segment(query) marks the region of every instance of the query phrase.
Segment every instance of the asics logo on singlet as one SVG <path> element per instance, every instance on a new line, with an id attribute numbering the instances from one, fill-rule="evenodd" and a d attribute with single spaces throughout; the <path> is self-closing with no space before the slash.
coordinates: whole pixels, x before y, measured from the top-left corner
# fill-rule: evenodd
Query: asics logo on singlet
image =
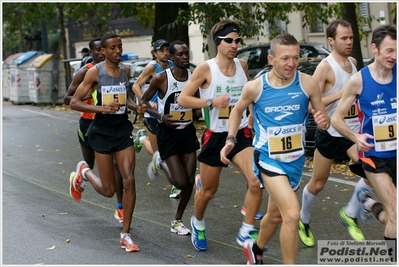
<path id="1" fill-rule="evenodd" d="M 381 124 L 385 122 L 388 123 L 396 122 L 397 120 L 397 118 L 395 117 L 388 117 L 384 116 L 379 122 L 379 124 Z"/>
<path id="2" fill-rule="evenodd" d="M 267 113 L 277 112 L 284 113 L 280 115 L 275 117 L 274 120 L 280 121 L 282 119 L 290 115 L 295 114 L 291 111 L 296 111 L 300 110 L 300 105 L 298 104 L 296 105 L 292 105 L 278 106 L 266 107 L 264 111 Z"/>
<path id="3" fill-rule="evenodd" d="M 106 91 L 106 93 L 115 92 L 125 92 L 125 88 L 121 87 L 116 87 L 110 86 Z"/>
<path id="4" fill-rule="evenodd" d="M 289 128 L 283 128 L 285 129 L 279 128 L 279 130 L 275 131 L 274 134 L 276 136 L 280 134 L 280 133 L 282 134 L 286 134 L 295 133 L 296 131 L 296 127 L 293 127 Z"/>

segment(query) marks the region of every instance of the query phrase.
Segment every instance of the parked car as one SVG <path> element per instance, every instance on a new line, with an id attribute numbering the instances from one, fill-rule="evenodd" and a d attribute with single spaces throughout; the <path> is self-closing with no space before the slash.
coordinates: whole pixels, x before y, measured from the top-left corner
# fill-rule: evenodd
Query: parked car
<path id="1" fill-rule="evenodd" d="M 239 49 L 237 53 L 237 58 L 241 58 L 245 59 L 248 65 L 249 70 L 248 72 L 251 79 L 266 66 L 268 65 L 267 57 L 269 53 L 270 47 L 270 43 L 265 44 L 252 45 L 245 47 Z M 314 58 L 321 59 L 326 57 L 331 53 L 322 44 L 312 43 L 300 43 L 300 57 L 306 59 L 310 58 Z"/>
<path id="2" fill-rule="evenodd" d="M 314 120 L 313 115 L 309 112 L 307 125 L 306 127 L 305 146 L 305 150 L 307 150 L 312 153 L 314 152 L 315 148 L 315 135 L 317 127 L 317 125 Z M 297 69 L 300 71 L 310 75 L 314 75 L 313 74 L 317 66 L 321 61 L 321 59 L 311 59 L 309 60 L 304 60 L 300 61 Z M 259 72 L 255 75 L 255 79 L 259 77 L 263 74 L 271 70 L 273 66 L 269 65 L 265 67 Z"/>

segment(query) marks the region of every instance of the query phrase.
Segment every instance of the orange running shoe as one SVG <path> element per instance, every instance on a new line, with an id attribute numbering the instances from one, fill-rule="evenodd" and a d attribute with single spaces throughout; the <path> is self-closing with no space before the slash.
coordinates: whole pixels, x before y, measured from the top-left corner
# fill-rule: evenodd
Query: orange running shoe
<path id="1" fill-rule="evenodd" d="M 79 161 L 76 168 L 76 173 L 74 178 L 73 179 L 73 185 L 75 189 L 82 193 L 84 189 L 85 181 L 86 179 L 83 178 L 83 174 L 82 173 L 83 169 L 88 168 L 89 168 L 88 164 L 84 161 Z"/>
<path id="2" fill-rule="evenodd" d="M 73 185 L 73 179 L 75 176 L 76 172 L 74 171 L 70 173 L 69 182 L 70 180 L 70 194 L 72 198 L 76 201 L 80 201 L 81 199 L 81 192 L 75 189 Z"/>
<path id="3" fill-rule="evenodd" d="M 124 213 L 123 214 L 123 209 L 116 209 L 114 214 L 114 218 L 118 220 L 119 220 L 120 223 L 123 223 Z"/>
<path id="4" fill-rule="evenodd" d="M 123 248 L 128 252 L 134 252 L 139 251 L 139 248 L 137 244 L 133 242 L 129 233 L 121 233 L 120 236 L 120 242 L 121 248 Z"/>

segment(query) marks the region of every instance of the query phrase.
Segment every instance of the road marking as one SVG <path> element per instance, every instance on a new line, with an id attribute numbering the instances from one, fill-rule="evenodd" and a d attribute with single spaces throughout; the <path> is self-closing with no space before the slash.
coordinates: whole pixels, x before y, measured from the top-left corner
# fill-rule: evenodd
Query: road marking
<path id="1" fill-rule="evenodd" d="M 339 178 L 329 177 L 327 181 L 331 182 L 335 182 L 348 185 L 355 186 L 356 186 L 357 182 L 349 181 L 344 180 Z M 312 175 L 311 173 L 307 172 L 305 172 L 301 173 L 305 176 L 311 177 Z"/>
<path id="2" fill-rule="evenodd" d="M 27 109 L 22 109 L 22 110 L 37 114 L 45 116 L 50 117 L 57 119 L 59 119 L 69 121 L 76 121 L 74 120 L 65 118 L 57 116 L 56 116 L 49 114 L 41 112 L 31 110 Z"/>

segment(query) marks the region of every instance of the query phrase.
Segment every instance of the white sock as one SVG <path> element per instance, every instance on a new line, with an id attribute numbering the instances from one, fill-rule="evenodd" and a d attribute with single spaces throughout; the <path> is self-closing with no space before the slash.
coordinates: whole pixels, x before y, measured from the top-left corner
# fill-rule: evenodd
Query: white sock
<path id="1" fill-rule="evenodd" d="M 315 195 L 311 194 L 308 190 L 306 185 L 303 191 L 302 198 L 302 205 L 300 219 L 301 219 L 303 223 L 308 224 L 310 221 L 310 210 L 313 202 L 315 198 Z"/>
<path id="2" fill-rule="evenodd" d="M 254 229 L 255 228 L 253 224 L 248 224 L 244 222 L 242 222 L 242 225 L 240 229 L 239 228 L 240 234 L 244 235 L 242 234 L 248 234 L 249 231 Z"/>
<path id="3" fill-rule="evenodd" d="M 145 138 L 149 138 L 146 136 L 141 136 L 139 139 L 141 145 L 143 145 L 143 141 Z"/>
<path id="4" fill-rule="evenodd" d="M 82 176 L 85 181 L 88 181 L 87 176 L 86 178 L 85 173 L 89 170 L 91 169 L 89 168 L 84 168 L 82 171 Z"/>
<path id="5" fill-rule="evenodd" d="M 349 202 L 346 207 L 346 215 L 352 218 L 356 218 L 357 217 L 357 213 L 361 205 L 357 197 L 357 194 L 359 190 L 363 188 L 367 188 L 370 191 L 372 191 L 372 188 L 368 185 L 365 183 L 363 178 L 360 178 L 356 185 L 353 193 Z"/>
<path id="6" fill-rule="evenodd" d="M 195 216 L 194 217 L 194 222 L 193 222 L 195 227 L 200 230 L 204 230 L 205 228 L 205 221 L 204 219 L 200 220 L 197 220 Z"/>

